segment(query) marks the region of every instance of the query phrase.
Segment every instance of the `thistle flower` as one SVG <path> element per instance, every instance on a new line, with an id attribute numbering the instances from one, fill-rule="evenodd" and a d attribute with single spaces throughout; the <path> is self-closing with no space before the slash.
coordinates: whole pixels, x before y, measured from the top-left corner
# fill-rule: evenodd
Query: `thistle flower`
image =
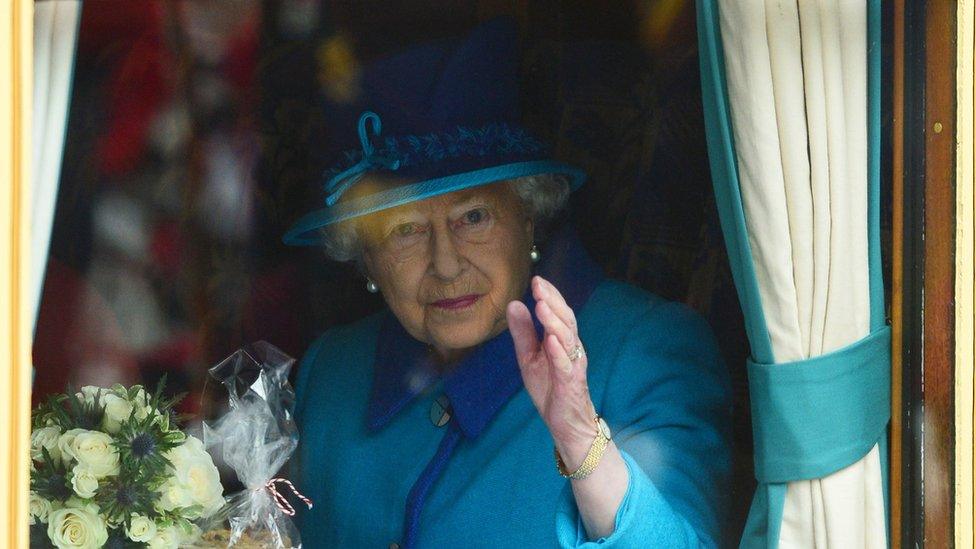
<path id="1" fill-rule="evenodd" d="M 41 449 L 42 459 L 36 462 L 35 469 L 31 476 L 31 489 L 40 496 L 53 501 L 63 501 L 74 494 L 66 473 L 51 456 L 47 449 Z"/>
<path id="2" fill-rule="evenodd" d="M 120 477 L 112 480 L 101 486 L 95 500 L 104 516 L 112 523 L 121 523 L 130 517 L 133 509 L 152 510 L 159 494 L 142 481 L 125 479 Z"/>
<path id="3" fill-rule="evenodd" d="M 162 481 L 154 482 L 157 477 L 166 475 L 166 467 L 170 464 L 164 454 L 183 443 L 185 436 L 181 431 L 167 430 L 168 424 L 161 424 L 154 415 L 150 415 L 141 420 L 132 416 L 122 425 L 115 439 L 115 444 L 120 456 L 121 461 L 125 470 L 140 471 L 141 475 L 156 486 Z"/>

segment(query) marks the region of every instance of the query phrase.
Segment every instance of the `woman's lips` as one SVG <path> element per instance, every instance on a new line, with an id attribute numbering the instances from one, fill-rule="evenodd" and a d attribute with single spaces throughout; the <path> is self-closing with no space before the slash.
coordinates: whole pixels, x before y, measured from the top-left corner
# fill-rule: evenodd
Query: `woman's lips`
<path id="1" fill-rule="evenodd" d="M 477 294 L 469 294 L 458 298 L 444 299 L 433 302 L 432 305 L 438 308 L 446 310 L 460 310 L 468 307 L 474 304 L 481 296 Z"/>

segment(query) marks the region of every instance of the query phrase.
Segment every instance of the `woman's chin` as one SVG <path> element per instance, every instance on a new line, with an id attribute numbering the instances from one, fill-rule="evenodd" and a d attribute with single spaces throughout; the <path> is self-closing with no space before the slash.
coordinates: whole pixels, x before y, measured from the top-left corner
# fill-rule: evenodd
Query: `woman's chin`
<path id="1" fill-rule="evenodd" d="M 493 324 L 486 323 L 477 319 L 463 320 L 459 319 L 452 323 L 440 326 L 428 331 L 432 345 L 441 350 L 454 351 L 462 351 L 479 345 L 494 335 L 493 330 Z"/>

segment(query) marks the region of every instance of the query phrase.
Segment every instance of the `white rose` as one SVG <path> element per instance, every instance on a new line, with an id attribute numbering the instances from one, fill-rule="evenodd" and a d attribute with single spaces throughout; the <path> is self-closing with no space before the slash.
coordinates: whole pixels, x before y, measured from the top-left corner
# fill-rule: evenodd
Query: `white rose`
<path id="1" fill-rule="evenodd" d="M 191 490 L 191 497 L 195 503 L 203 507 L 202 516 L 210 516 L 219 510 L 224 505 L 223 491 L 218 470 L 210 458 L 206 455 L 206 459 L 195 460 L 189 467 L 187 473 Z"/>
<path id="2" fill-rule="evenodd" d="M 108 533 L 105 523 L 99 515 L 88 508 L 67 507 L 53 511 L 49 514 L 48 537 L 53 544 L 60 549 L 76 548 L 93 549 L 101 547 L 108 540 Z"/>
<path id="3" fill-rule="evenodd" d="M 86 404 L 90 405 L 94 403 L 96 395 L 101 395 L 102 399 L 106 393 L 106 391 L 100 387 L 94 386 L 83 386 L 76 395 L 77 398 Z"/>
<path id="4" fill-rule="evenodd" d="M 194 460 L 199 459 L 200 455 L 206 455 L 209 459 L 209 455 L 206 451 L 201 440 L 191 435 L 186 435 L 183 443 L 175 448 L 167 452 L 166 456 L 173 465 L 175 469 L 180 470 L 187 463 Z"/>
<path id="5" fill-rule="evenodd" d="M 220 483 L 220 472 L 214 464 L 213 459 L 203 446 L 203 442 L 191 435 L 187 435 L 186 441 L 176 448 L 186 453 L 182 458 L 182 480 L 191 486 L 193 497 L 193 501 L 208 510 L 215 511 L 224 503 L 224 488 Z"/>
<path id="6" fill-rule="evenodd" d="M 104 396 L 103 402 L 105 406 L 104 412 L 103 427 L 107 432 L 113 434 L 118 433 L 123 422 L 129 419 L 134 410 L 133 404 L 126 399 L 120 397 L 112 393 L 110 393 Z"/>
<path id="7" fill-rule="evenodd" d="M 82 430 L 74 435 L 67 447 L 67 451 L 79 464 L 84 466 L 98 478 L 117 474 L 119 470 L 119 456 L 110 436 L 104 432 Z"/>
<path id="8" fill-rule="evenodd" d="M 84 429 L 76 428 L 77 429 L 72 429 L 60 435 L 58 443 L 58 448 L 61 455 L 61 459 L 66 463 L 70 462 L 74 458 L 71 449 L 71 445 L 78 434 L 88 432 Z"/>
<path id="9" fill-rule="evenodd" d="M 125 529 L 125 533 L 130 540 L 143 543 L 150 542 L 157 534 L 157 528 L 155 522 L 151 519 L 145 516 L 134 513 L 132 515 L 129 524 Z"/>
<path id="10" fill-rule="evenodd" d="M 35 492 L 31 490 L 29 498 L 29 509 L 30 523 L 31 525 L 35 524 L 35 520 L 45 524 L 48 520 L 48 516 L 54 508 L 54 506 L 51 501 L 40 496 Z"/>
<path id="11" fill-rule="evenodd" d="M 151 549 L 178 549 L 181 539 L 180 531 L 174 526 L 170 526 L 166 528 L 158 529 L 156 534 L 148 543 L 148 547 Z"/>
<path id="12" fill-rule="evenodd" d="M 170 512 L 177 509 L 192 506 L 193 502 L 190 491 L 174 476 L 163 483 L 158 490 L 159 496 L 156 505 L 157 510 L 164 512 Z"/>
<path id="13" fill-rule="evenodd" d="M 188 435 L 184 443 L 166 454 L 174 468 L 174 477 L 167 481 L 161 500 L 165 500 L 164 509 L 170 510 L 191 505 L 200 505 L 202 509 L 200 516 L 210 516 L 224 504 L 223 491 L 218 470 L 208 452 L 204 449 L 203 444 L 199 439 Z"/>
<path id="14" fill-rule="evenodd" d="M 56 426 L 48 426 L 32 431 L 31 436 L 31 448 L 30 452 L 32 460 L 43 461 L 43 456 L 42 449 L 46 449 L 54 461 L 58 463 L 61 459 L 61 452 L 58 444 L 62 433 L 60 428 Z"/>
<path id="15" fill-rule="evenodd" d="M 86 466 L 80 463 L 73 468 L 72 473 L 71 485 L 76 495 L 81 498 L 88 499 L 94 497 L 99 486 L 98 477 Z"/>

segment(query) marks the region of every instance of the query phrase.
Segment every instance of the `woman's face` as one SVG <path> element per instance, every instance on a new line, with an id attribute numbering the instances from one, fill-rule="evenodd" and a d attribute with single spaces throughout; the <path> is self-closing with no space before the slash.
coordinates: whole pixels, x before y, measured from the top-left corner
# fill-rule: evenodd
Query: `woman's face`
<path id="1" fill-rule="evenodd" d="M 379 287 L 386 302 L 404 327 L 413 337 L 434 347 L 444 359 L 450 360 L 504 330 L 506 326 L 505 307 L 511 301 L 520 298 L 528 282 L 531 266 L 529 255 L 533 239 L 533 226 L 519 199 L 505 182 L 445 194 L 366 216 L 361 226 L 365 242 L 364 261 L 368 274 Z"/>

